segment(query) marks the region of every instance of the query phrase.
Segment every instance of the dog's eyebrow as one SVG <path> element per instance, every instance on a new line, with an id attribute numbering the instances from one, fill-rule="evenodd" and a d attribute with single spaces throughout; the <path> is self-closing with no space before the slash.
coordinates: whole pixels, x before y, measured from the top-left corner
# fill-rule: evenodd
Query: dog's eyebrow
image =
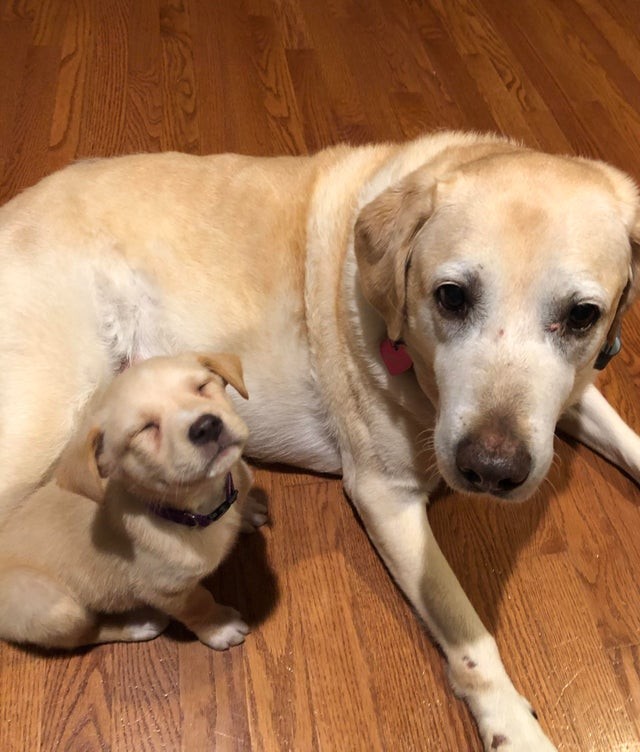
<path id="1" fill-rule="evenodd" d="M 447 282 L 451 282 L 465 286 L 473 298 L 477 300 L 480 296 L 482 289 L 481 273 L 483 269 L 481 265 L 470 267 L 464 261 L 443 266 L 437 269 L 432 281 L 433 286 L 437 287 Z"/>

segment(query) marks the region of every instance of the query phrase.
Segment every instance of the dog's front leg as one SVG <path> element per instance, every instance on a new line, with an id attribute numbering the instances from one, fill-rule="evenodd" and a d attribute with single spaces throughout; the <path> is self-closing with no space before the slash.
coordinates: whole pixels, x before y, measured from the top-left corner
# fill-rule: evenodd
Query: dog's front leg
<path id="1" fill-rule="evenodd" d="M 589 385 L 582 395 L 580 401 L 570 408 L 560 421 L 558 425 L 560 429 L 582 442 L 631 475 L 640 484 L 640 437 L 623 420 L 595 386 Z"/>
<path id="2" fill-rule="evenodd" d="M 346 477 L 348 490 L 366 526 L 370 536 L 395 579 L 426 623 L 445 654 L 449 664 L 451 682 L 456 692 L 466 700 L 476 719 L 486 752 L 544 752 L 555 749 L 540 727 L 529 704 L 515 689 L 504 668 L 495 642 L 483 625 L 443 555 L 434 537 L 427 518 L 425 494 L 385 477 L 358 473 L 358 481 L 352 485 Z"/>
<path id="3" fill-rule="evenodd" d="M 211 593 L 203 586 L 199 584 L 192 590 L 155 600 L 153 605 L 179 621 L 192 631 L 203 643 L 216 650 L 225 650 L 235 645 L 241 644 L 250 630 L 248 625 L 244 622 L 241 616 L 235 609 L 217 603 Z"/>

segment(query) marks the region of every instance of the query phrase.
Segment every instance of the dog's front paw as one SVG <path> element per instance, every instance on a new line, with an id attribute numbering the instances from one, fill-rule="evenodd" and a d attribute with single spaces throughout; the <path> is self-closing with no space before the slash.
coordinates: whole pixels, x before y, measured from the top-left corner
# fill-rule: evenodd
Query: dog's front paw
<path id="1" fill-rule="evenodd" d="M 244 533 L 250 533 L 255 532 L 257 528 L 265 524 L 268 520 L 268 509 L 266 504 L 251 493 L 247 496 L 242 513 L 242 520 L 241 531 Z"/>
<path id="2" fill-rule="evenodd" d="M 557 749 L 544 733 L 529 703 L 511 687 L 506 687 L 502 690 L 494 689 L 479 693 L 475 698 L 467 698 L 477 720 L 484 746 L 485 752 L 552 752 Z"/>
<path id="3" fill-rule="evenodd" d="M 215 623 L 207 626 L 199 630 L 197 635 L 201 642 L 216 650 L 225 650 L 233 646 L 241 644 L 250 630 L 249 626 L 244 622 L 241 616 L 235 609 L 224 606 L 219 606 Z"/>
<path id="4" fill-rule="evenodd" d="M 487 635 L 473 643 L 451 653 L 449 666 L 452 685 L 457 694 L 465 699 L 475 718 L 486 752 L 553 752 L 556 748 L 544 733 L 529 702 L 518 693 L 504 669 L 494 640 Z"/>

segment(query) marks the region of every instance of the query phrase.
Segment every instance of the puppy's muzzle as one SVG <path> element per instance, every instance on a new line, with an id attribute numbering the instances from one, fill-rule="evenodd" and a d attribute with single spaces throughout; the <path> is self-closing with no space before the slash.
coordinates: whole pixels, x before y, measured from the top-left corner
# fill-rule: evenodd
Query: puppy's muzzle
<path id="1" fill-rule="evenodd" d="M 223 422 L 219 417 L 212 414 L 203 414 L 195 420 L 193 424 L 189 427 L 188 434 L 189 440 L 195 445 L 201 446 L 216 441 L 219 437 L 223 428 Z"/>
<path id="2" fill-rule="evenodd" d="M 532 459 L 525 443 L 507 418 L 493 417 L 480 425 L 463 437 L 456 447 L 456 462 L 457 470 L 464 480 L 463 484 L 468 490 L 502 496 L 522 485 L 528 477 L 532 466 Z"/>

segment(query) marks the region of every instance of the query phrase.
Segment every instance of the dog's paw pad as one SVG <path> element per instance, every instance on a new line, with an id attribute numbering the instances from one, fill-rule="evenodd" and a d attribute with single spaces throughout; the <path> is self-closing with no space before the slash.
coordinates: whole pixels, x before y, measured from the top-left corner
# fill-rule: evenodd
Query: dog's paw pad
<path id="1" fill-rule="evenodd" d="M 250 633 L 250 628 L 244 621 L 239 613 L 233 609 L 228 607 L 221 607 L 219 619 L 216 623 L 201 631 L 198 636 L 203 643 L 216 650 L 226 650 L 233 646 L 241 644 L 245 640 L 245 636 Z"/>

